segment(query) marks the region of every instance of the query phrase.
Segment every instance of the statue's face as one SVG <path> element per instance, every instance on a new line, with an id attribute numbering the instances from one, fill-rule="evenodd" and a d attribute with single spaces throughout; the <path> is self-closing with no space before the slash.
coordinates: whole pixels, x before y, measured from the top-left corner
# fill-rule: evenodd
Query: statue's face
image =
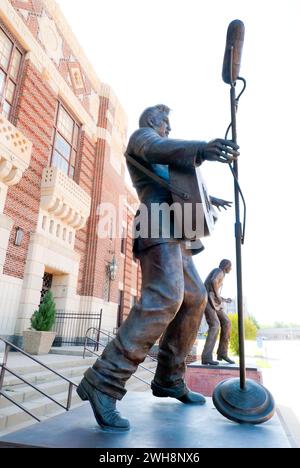
<path id="1" fill-rule="evenodd" d="M 230 273 L 232 269 L 232 265 L 230 264 L 228 264 L 225 269 L 225 273 L 229 274 Z"/>
<path id="2" fill-rule="evenodd" d="M 151 121 L 151 125 L 154 130 L 163 138 L 167 138 L 168 137 L 171 130 L 168 114 L 160 112 L 155 115 Z"/>

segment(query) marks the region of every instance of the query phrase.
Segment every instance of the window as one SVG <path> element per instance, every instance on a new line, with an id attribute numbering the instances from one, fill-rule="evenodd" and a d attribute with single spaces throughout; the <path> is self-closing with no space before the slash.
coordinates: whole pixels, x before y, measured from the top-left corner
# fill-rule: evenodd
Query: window
<path id="1" fill-rule="evenodd" d="M 133 262 L 137 265 L 139 260 L 138 259 L 133 251 Z"/>
<path id="2" fill-rule="evenodd" d="M 124 299 L 124 291 L 120 290 L 119 289 L 118 306 L 118 322 L 117 324 L 118 328 L 120 327 L 123 321 L 123 317 Z"/>
<path id="3" fill-rule="evenodd" d="M 40 304 L 42 303 L 45 296 L 51 289 L 53 281 L 53 275 L 46 272 L 45 273 L 43 279 L 43 284 L 41 294 Z"/>
<path id="4" fill-rule="evenodd" d="M 132 308 L 136 305 L 137 301 L 137 297 L 135 296 L 131 296 L 130 304 L 130 308 Z"/>
<path id="5" fill-rule="evenodd" d="M 122 230 L 121 247 L 121 253 L 124 254 L 126 253 L 126 230 L 124 227 Z"/>
<path id="6" fill-rule="evenodd" d="M 54 135 L 52 156 L 50 165 L 59 169 L 70 177 L 74 178 L 75 167 L 78 149 L 80 127 L 77 123 L 66 110 L 60 102 L 58 104 L 57 116 Z"/>
<path id="7" fill-rule="evenodd" d="M 7 119 L 11 120 L 12 116 L 12 112 L 15 101 L 20 73 L 21 66 L 23 55 L 21 49 L 6 33 L 0 26 L 0 111 Z"/>

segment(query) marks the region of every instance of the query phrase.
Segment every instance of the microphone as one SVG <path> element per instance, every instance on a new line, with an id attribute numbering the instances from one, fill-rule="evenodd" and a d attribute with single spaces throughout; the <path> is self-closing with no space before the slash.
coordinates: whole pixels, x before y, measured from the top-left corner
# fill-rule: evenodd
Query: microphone
<path id="1" fill-rule="evenodd" d="M 223 66 L 222 77 L 224 82 L 228 84 L 235 83 L 239 75 L 243 45 L 244 41 L 245 27 L 242 21 L 238 20 L 234 20 L 229 24 L 227 34 L 226 45 Z"/>

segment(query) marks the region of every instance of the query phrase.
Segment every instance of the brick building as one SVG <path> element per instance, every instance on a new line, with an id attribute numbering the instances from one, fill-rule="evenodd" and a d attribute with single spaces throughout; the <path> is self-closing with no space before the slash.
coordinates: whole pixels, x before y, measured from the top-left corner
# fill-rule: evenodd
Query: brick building
<path id="1" fill-rule="evenodd" d="M 112 90 L 97 77 L 54 0 L 0 0 L 0 252 L 0 334 L 17 339 L 30 324 L 30 317 L 39 304 L 43 293 L 50 288 L 53 292 L 57 308 L 64 311 L 85 312 L 103 312 L 102 327 L 107 330 L 113 330 L 128 313 L 138 294 L 140 279 L 139 268 L 132 256 L 132 243 L 130 228 L 137 199 L 135 193 L 125 182 L 125 160 L 123 156 L 126 139 L 126 115 Z M 111 233 L 105 238 L 98 237 L 98 226 L 101 219 L 101 204 L 110 203 L 117 209 L 123 199 L 122 215 L 118 210 L 119 228 L 126 238 L 118 237 L 111 218 Z M 110 267 L 116 263 L 118 267 L 116 277 L 112 276 Z"/>

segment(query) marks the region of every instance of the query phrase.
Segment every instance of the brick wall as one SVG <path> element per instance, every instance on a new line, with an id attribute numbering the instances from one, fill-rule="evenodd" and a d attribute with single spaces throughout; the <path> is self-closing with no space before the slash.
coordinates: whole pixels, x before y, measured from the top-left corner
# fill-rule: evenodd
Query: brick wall
<path id="1" fill-rule="evenodd" d="M 93 187 L 95 163 L 96 144 L 92 142 L 86 134 L 82 131 L 75 177 L 75 181 L 92 197 L 93 193 Z M 81 257 L 78 281 L 77 292 L 79 295 L 83 295 L 84 291 L 84 287 L 86 280 L 85 272 L 86 272 L 87 259 L 88 243 L 90 242 L 88 225 L 76 233 L 75 250 L 80 253 Z"/>
<path id="2" fill-rule="evenodd" d="M 43 169 L 48 164 L 51 150 L 51 142 L 57 102 L 56 97 L 35 68 L 30 62 L 26 61 L 21 85 L 20 94 L 16 110 L 16 125 L 30 140 L 33 144 L 32 156 L 30 166 L 25 172 L 19 184 L 10 188 L 8 191 L 4 213 L 16 222 L 11 233 L 6 260 L 4 267 L 4 274 L 19 278 L 23 278 L 24 269 L 30 237 L 30 233 L 36 230 L 40 200 L 40 188 Z M 15 230 L 16 226 L 22 228 L 26 234 L 20 247 L 14 246 Z"/>
<path id="3" fill-rule="evenodd" d="M 121 254 L 121 239 L 97 239 L 97 226 L 99 221 L 98 208 L 101 202 L 109 202 L 118 207 L 120 197 L 128 195 L 125 183 L 124 164 L 120 174 L 111 164 L 110 146 L 105 139 L 100 139 L 95 143 L 84 130 L 80 136 L 80 146 L 77 157 L 74 180 L 92 197 L 91 214 L 86 227 L 76 233 L 75 250 L 81 256 L 77 293 L 82 296 L 92 296 L 103 299 L 107 265 L 115 254 L 118 265 L 118 272 L 116 280 L 110 283 L 110 302 L 118 302 L 120 283 L 125 286 L 124 313 L 128 313 L 132 294 L 131 289 L 139 290 L 141 279 L 139 269 L 132 263 L 132 239 L 129 234 L 126 245 L 126 256 Z M 13 123 L 20 129 L 33 144 L 30 166 L 25 172 L 19 184 L 9 188 L 4 211 L 15 223 L 11 233 L 4 269 L 4 274 L 22 279 L 30 240 L 30 234 L 36 231 L 40 204 L 42 172 L 50 161 L 58 97 L 45 79 L 46 74 L 42 76 L 30 60 L 26 60 L 24 66 L 15 116 Z M 85 109 L 93 116 L 90 101 L 91 93 L 97 93 L 89 78 L 89 74 L 77 60 L 62 33 L 58 31 L 63 41 L 62 56 L 57 67 L 65 81 L 81 101 Z M 25 2 L 18 0 L 11 0 L 12 5 L 16 8 L 20 16 L 42 47 L 46 51 L 38 36 L 39 18 L 44 7 L 43 1 L 35 0 Z M 98 126 L 107 130 L 108 134 L 112 134 L 113 129 L 112 120 L 115 116 L 116 98 L 99 97 L 100 104 L 98 120 Z M 73 86 L 70 73 L 71 66 L 75 66 L 81 71 L 84 83 L 84 91 L 77 89 Z M 21 227 L 25 235 L 21 246 L 14 246 L 16 227 Z M 129 211 L 122 221 L 131 223 L 134 215 Z M 134 195 L 130 194 L 130 203 L 136 202 Z M 29 15 L 22 15 L 23 10 L 29 11 Z"/>

